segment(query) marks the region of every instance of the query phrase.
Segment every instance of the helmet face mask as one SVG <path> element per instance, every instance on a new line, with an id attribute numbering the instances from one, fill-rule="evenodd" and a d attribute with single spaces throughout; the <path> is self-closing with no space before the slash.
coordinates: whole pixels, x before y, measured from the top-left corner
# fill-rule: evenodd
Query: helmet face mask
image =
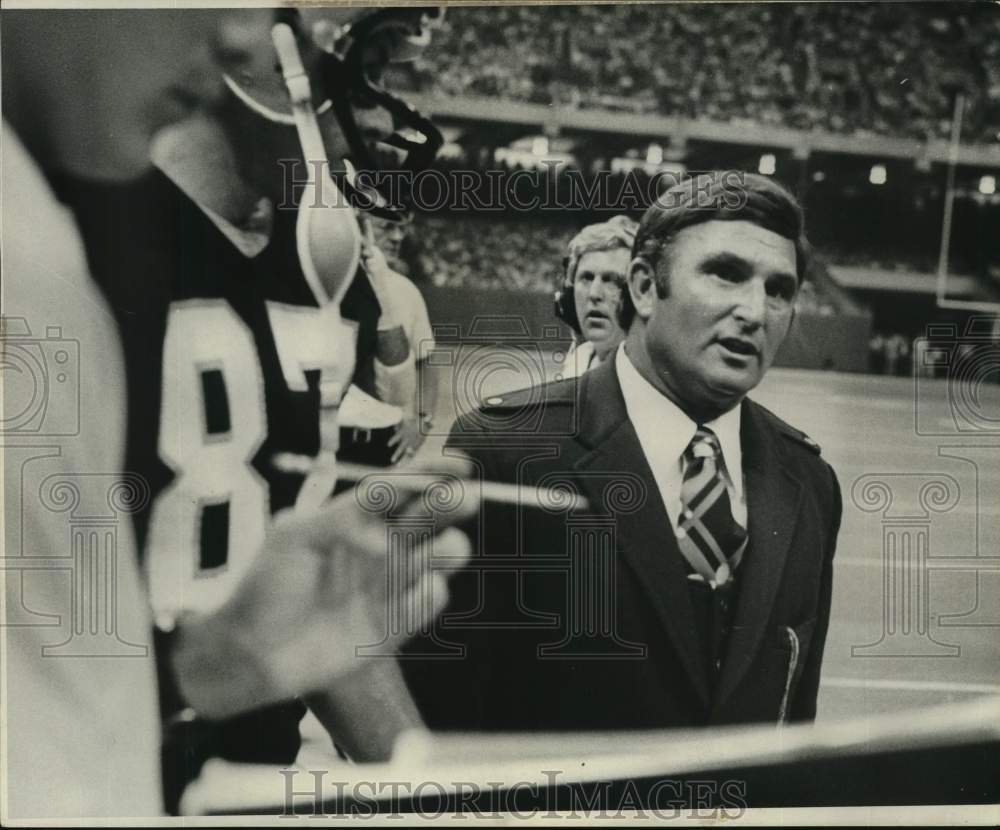
<path id="1" fill-rule="evenodd" d="M 414 60 L 429 42 L 431 31 L 443 18 L 444 10 L 435 8 L 386 8 L 368 12 L 362 17 L 337 27 L 317 9 L 307 16 L 293 11 L 281 13 L 286 16 L 295 15 L 299 33 L 309 38 L 320 50 L 313 82 L 316 95 L 320 100 L 329 100 L 350 151 L 348 172 L 340 183 L 357 206 L 379 217 L 398 221 L 408 212 L 404 205 L 391 203 L 399 194 L 388 182 L 378 182 L 379 163 L 375 147 L 380 143 L 402 155 L 394 170 L 412 175 L 429 168 L 443 144 L 443 136 L 434 124 L 404 100 L 390 92 L 382 84 L 382 74 L 389 64 Z M 391 118 L 391 134 L 373 140 L 363 122 L 380 109 Z M 356 173 L 363 173 L 366 181 L 362 185 Z"/>
<path id="2" fill-rule="evenodd" d="M 331 51 L 325 51 L 320 60 L 319 73 L 351 152 L 351 160 L 355 168 L 373 177 L 379 168 L 374 148 L 368 141 L 358 118 L 359 111 L 380 108 L 391 116 L 393 133 L 381 142 L 402 152 L 402 159 L 396 169 L 413 175 L 429 167 L 443 144 L 443 137 L 434 124 L 402 99 L 386 90 L 381 83 L 381 73 L 389 63 L 412 60 L 429 41 L 431 26 L 440 21 L 443 11 L 415 8 L 393 8 L 378 10 L 347 26 Z M 390 219 L 399 219 L 406 211 L 402 205 L 390 204 L 388 195 L 373 182 L 360 194 L 372 214 Z M 356 184 L 348 176 L 347 187 L 357 191 Z M 369 191 L 379 191 L 380 199 Z"/>
<path id="3" fill-rule="evenodd" d="M 309 74 L 316 114 L 331 109 L 348 150 L 344 160 L 347 173 L 340 172 L 340 153 L 331 158 L 331 175 L 357 208 L 377 216 L 398 221 L 408 213 L 399 188 L 378 173 L 387 171 L 376 149 L 381 143 L 386 153 L 402 158 L 391 165 L 391 171 L 413 175 L 429 167 L 443 144 L 443 137 L 432 122 L 382 85 L 382 76 L 387 65 L 414 60 L 430 42 L 431 30 L 443 20 L 444 9 L 411 7 L 370 9 L 319 7 L 278 9 L 275 13 L 275 23 L 287 23 L 295 33 Z M 274 53 L 260 54 L 255 67 L 225 79 L 228 87 L 241 103 L 267 121 L 295 128 L 288 95 Z M 381 121 L 377 130 L 371 127 L 375 120 Z"/>

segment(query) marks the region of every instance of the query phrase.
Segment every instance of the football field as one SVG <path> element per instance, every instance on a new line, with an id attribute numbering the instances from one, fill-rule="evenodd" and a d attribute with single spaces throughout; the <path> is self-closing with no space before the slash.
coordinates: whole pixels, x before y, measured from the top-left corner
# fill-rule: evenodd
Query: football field
<path id="1" fill-rule="evenodd" d="M 969 700 L 972 696 L 1000 692 L 1000 386 L 951 387 L 947 381 L 859 375 L 774 368 L 752 397 L 812 437 L 837 472 L 843 495 L 844 509 L 835 567 L 834 599 L 819 701 L 819 720 L 887 713 L 903 708 Z M 441 430 L 473 400 L 524 387 L 543 375 L 552 377 L 558 369 L 547 354 L 545 367 L 532 363 L 520 351 L 464 349 L 443 376 L 436 423 Z M 419 455 L 437 454 L 444 439 L 439 435 L 428 439 Z"/>

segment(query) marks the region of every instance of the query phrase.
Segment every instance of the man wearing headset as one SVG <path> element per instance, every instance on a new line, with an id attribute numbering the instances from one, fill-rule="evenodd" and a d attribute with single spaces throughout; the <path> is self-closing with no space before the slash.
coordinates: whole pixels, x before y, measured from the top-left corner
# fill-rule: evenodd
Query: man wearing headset
<path id="1" fill-rule="evenodd" d="M 570 242 L 564 264 L 563 284 L 556 293 L 556 315 L 570 326 L 575 334 L 575 342 L 567 356 L 562 377 L 574 377 L 601 363 L 614 352 L 625 336 L 619 317 L 626 274 L 638 225 L 627 216 L 619 215 L 605 222 L 586 226 Z"/>

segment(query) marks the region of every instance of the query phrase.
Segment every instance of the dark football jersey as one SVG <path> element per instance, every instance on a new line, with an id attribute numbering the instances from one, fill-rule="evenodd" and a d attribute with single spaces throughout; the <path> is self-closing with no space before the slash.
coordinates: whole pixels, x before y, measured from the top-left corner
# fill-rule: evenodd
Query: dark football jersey
<path id="1" fill-rule="evenodd" d="M 157 170 L 128 187 L 63 182 L 59 189 L 80 222 L 91 268 L 114 310 L 122 335 L 128 380 L 128 426 L 126 468 L 146 478 L 152 497 L 133 517 L 155 614 L 172 616 L 184 611 L 208 611 L 222 603 L 259 549 L 270 513 L 293 505 L 303 477 L 274 469 L 275 453 L 317 454 L 320 439 L 317 349 L 329 344 L 320 330 L 324 320 L 302 274 L 295 247 L 295 211 L 276 211 L 269 245 L 253 259 L 244 256 L 198 206 L 163 173 Z M 196 776 L 205 756 L 275 763 L 291 763 L 299 747 L 298 723 L 304 710 L 298 703 L 266 708 L 220 724 L 185 724 L 166 740 L 164 759 L 166 798 L 172 807 L 185 782 Z M 354 383 L 374 395 L 374 357 L 380 308 L 366 275 L 359 269 L 341 305 L 342 317 L 358 331 Z M 165 722 L 183 708 L 166 659 L 160 659 L 161 701 Z M 165 657 L 167 639 L 158 634 L 158 657 Z"/>

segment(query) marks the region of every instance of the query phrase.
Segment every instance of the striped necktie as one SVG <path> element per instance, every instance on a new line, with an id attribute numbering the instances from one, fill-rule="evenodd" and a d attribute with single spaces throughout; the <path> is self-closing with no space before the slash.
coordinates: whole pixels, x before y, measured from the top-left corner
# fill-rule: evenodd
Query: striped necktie
<path id="1" fill-rule="evenodd" d="M 711 429 L 701 426 L 696 432 L 684 453 L 685 468 L 681 490 L 681 511 L 676 535 L 680 550 L 693 571 L 688 578 L 706 582 L 715 589 L 729 582 L 747 547 L 747 532 L 734 520 L 729 495 L 720 469 L 721 447 L 717 437 Z"/>

